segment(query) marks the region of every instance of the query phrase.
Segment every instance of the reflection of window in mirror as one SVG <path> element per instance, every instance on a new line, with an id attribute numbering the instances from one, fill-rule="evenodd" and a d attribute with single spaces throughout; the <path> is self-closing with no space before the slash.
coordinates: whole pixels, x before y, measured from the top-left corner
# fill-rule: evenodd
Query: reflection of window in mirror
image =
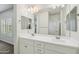
<path id="1" fill-rule="evenodd" d="M 21 29 L 31 29 L 31 24 L 32 22 L 30 18 L 23 16 L 21 16 Z"/>
<path id="2" fill-rule="evenodd" d="M 77 14 L 76 16 L 77 11 L 77 7 L 73 8 L 73 9 L 67 16 L 67 30 L 71 31 L 75 31 L 76 33 L 77 29 L 77 18 L 76 20 Z"/>
<path id="3" fill-rule="evenodd" d="M 5 20 L 3 19 L 0 20 L 1 24 L 1 34 L 5 34 L 6 33 L 5 30 Z"/>
<path id="4" fill-rule="evenodd" d="M 12 18 L 8 18 L 6 19 L 2 19 L 0 20 L 1 24 L 1 33 L 3 33 L 6 34 L 4 33 L 11 34 L 12 32 Z"/>

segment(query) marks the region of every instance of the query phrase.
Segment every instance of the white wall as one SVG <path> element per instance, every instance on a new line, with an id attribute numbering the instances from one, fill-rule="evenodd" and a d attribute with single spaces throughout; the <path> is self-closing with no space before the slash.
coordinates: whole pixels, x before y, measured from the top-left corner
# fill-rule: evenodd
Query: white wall
<path id="1" fill-rule="evenodd" d="M 18 45 L 18 40 L 20 36 L 21 33 L 23 33 L 28 34 L 24 32 L 26 32 L 26 30 L 24 30 L 22 32 L 21 27 L 21 16 L 24 16 L 32 19 L 33 20 L 34 19 L 32 14 L 28 12 L 27 13 L 27 8 L 25 7 L 28 7 L 24 4 L 18 4 L 14 6 L 15 16 L 14 18 L 16 23 L 15 22 L 16 30 L 16 37 L 15 44 L 14 53 L 19 53 L 18 50 L 19 46 Z"/>

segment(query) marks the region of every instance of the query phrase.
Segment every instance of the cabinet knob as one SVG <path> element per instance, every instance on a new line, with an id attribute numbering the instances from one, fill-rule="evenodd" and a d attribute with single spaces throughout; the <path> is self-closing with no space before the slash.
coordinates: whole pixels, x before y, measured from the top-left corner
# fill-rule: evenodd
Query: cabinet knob
<path id="1" fill-rule="evenodd" d="M 26 48 L 27 48 L 27 46 L 23 46 Z"/>

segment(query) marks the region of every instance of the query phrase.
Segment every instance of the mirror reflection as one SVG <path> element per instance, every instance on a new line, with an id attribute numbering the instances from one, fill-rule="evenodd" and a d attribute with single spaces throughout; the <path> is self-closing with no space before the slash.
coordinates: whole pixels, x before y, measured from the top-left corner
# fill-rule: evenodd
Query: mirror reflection
<path id="1" fill-rule="evenodd" d="M 36 27 L 35 25 L 36 30 L 34 31 L 37 31 L 37 34 L 52 35 L 59 35 L 60 36 L 64 33 L 61 33 L 62 31 L 61 32 L 62 28 L 62 21 L 63 11 L 65 6 L 63 7 L 59 6 L 54 9 L 52 8 L 46 8 L 42 9 L 38 12 L 35 14 L 34 13 L 35 17 L 35 22 L 34 20 Z"/>
<path id="2" fill-rule="evenodd" d="M 21 29 L 23 30 L 24 29 L 28 29 L 28 30 L 32 29 L 31 32 L 35 34 L 50 35 L 61 36 L 65 36 L 70 34 L 72 30 L 72 32 L 77 32 L 77 6 L 73 6 L 75 7 L 70 10 L 71 6 L 71 5 L 52 5 L 54 4 L 50 5 L 46 4 L 44 5 L 40 4 L 42 5 L 29 5 L 31 6 L 27 8 L 27 11 L 31 13 L 32 16 L 33 14 L 33 18 L 28 17 L 24 16 L 21 16 Z M 69 31 L 69 33 L 66 32 Z M 69 6 L 70 8 L 67 7 Z M 29 10 L 30 8 L 30 12 Z"/>
<path id="3" fill-rule="evenodd" d="M 31 29 L 32 20 L 31 19 L 24 16 L 21 16 L 21 29 Z"/>

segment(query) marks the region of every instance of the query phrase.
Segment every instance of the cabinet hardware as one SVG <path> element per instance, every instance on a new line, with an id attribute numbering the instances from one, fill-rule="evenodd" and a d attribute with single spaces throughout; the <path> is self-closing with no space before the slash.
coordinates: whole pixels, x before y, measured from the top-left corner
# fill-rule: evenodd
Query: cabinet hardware
<path id="1" fill-rule="evenodd" d="M 26 48 L 27 48 L 27 46 L 23 46 Z"/>

